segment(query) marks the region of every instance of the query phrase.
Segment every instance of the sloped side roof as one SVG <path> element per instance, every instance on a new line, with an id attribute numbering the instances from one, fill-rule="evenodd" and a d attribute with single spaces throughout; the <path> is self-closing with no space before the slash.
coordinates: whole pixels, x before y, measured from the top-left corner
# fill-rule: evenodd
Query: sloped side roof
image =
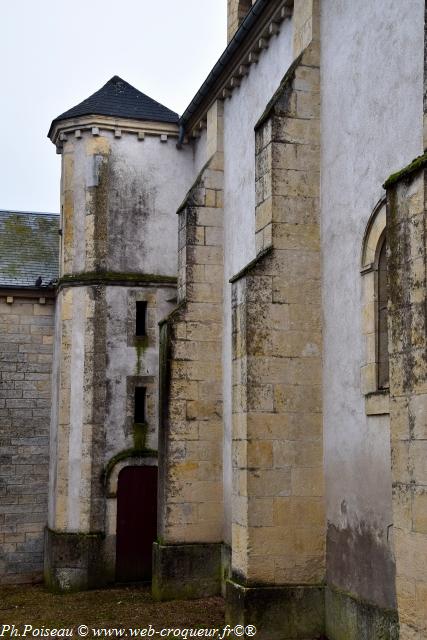
<path id="1" fill-rule="evenodd" d="M 67 119 L 90 115 L 99 115 L 160 122 L 178 123 L 179 115 L 141 92 L 118 76 L 114 76 L 99 90 L 79 104 L 58 116 L 52 123 L 49 133 L 56 122 Z"/>
<path id="2" fill-rule="evenodd" d="M 37 279 L 41 277 L 43 287 L 58 278 L 59 242 L 58 232 L 59 226 L 59 215 L 53 214 L 10 211 L 0 210 L 0 286 L 27 287 L 34 287 Z"/>

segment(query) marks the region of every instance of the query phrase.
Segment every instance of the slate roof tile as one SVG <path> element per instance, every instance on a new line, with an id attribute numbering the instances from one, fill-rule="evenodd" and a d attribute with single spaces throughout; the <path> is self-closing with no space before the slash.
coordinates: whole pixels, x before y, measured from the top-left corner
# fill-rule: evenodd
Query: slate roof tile
<path id="1" fill-rule="evenodd" d="M 88 115 L 99 115 L 161 122 L 178 123 L 179 115 L 141 92 L 118 76 L 114 76 L 99 90 L 79 104 L 58 116 L 52 123 L 51 128 L 57 121 Z"/>
<path id="2" fill-rule="evenodd" d="M 58 279 L 59 265 L 59 238 L 58 233 L 60 216 L 56 214 L 10 211 L 0 210 L 0 286 L 15 287 L 19 288 L 34 287 L 37 279 L 42 278 L 42 287 L 47 285 L 53 280 Z"/>

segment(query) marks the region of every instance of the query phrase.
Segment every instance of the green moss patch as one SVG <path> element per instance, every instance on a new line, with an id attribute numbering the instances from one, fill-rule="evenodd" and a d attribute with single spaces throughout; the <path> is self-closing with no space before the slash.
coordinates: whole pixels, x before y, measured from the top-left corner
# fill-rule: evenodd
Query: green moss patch
<path id="1" fill-rule="evenodd" d="M 392 174 L 388 178 L 383 185 L 384 188 L 387 189 L 401 180 L 407 178 L 427 165 L 427 153 L 425 153 L 416 158 L 408 165 L 399 171 Z"/>
<path id="2" fill-rule="evenodd" d="M 139 377 L 141 370 L 142 357 L 144 353 L 148 346 L 148 336 L 142 336 L 140 337 L 135 337 L 135 347 L 137 355 L 136 373 Z"/>
<path id="3" fill-rule="evenodd" d="M 120 452 L 111 458 L 107 464 L 102 474 L 102 481 L 105 487 L 108 482 L 108 480 L 115 465 L 119 462 L 126 459 L 140 457 L 138 458 L 158 457 L 158 451 L 147 448 L 140 449 L 135 447 L 130 449 L 124 450 Z"/>
<path id="4" fill-rule="evenodd" d="M 100 272 L 84 272 L 73 274 L 67 274 L 61 277 L 58 282 L 58 286 L 65 285 L 98 284 L 145 284 L 149 283 L 158 284 L 176 284 L 177 278 L 172 276 L 152 274 L 134 273 L 98 271 Z"/>
<path id="5" fill-rule="evenodd" d="M 134 446 L 136 450 L 140 450 L 146 451 L 146 441 L 148 426 L 146 423 L 134 423 L 133 428 L 133 432 Z"/>

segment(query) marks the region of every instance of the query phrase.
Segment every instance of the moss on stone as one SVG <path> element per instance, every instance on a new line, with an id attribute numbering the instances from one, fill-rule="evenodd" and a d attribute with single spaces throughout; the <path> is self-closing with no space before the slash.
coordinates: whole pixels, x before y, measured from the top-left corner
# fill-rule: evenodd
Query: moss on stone
<path id="1" fill-rule="evenodd" d="M 158 601 L 183 599 L 195 599 L 221 594 L 221 543 L 193 543 L 164 545 L 159 541 L 153 545 L 153 568 L 152 593 L 154 600 Z"/>
<path id="2" fill-rule="evenodd" d="M 102 481 L 105 487 L 113 469 L 117 463 L 123 460 L 130 458 L 138 458 L 158 457 L 158 451 L 147 448 L 140 449 L 135 447 L 125 450 L 121 451 L 110 459 L 104 469 L 102 475 Z"/>
<path id="3" fill-rule="evenodd" d="M 44 268 L 48 266 L 56 269 L 58 259 L 57 248 L 58 216 L 45 217 L 33 215 L 30 222 L 27 215 L 18 213 L 13 213 L 3 221 L 3 240 L 0 244 L 8 259 L 2 263 L 3 274 L 12 277 L 19 277 L 22 271 L 23 260 L 32 264 L 35 272 L 39 266 Z M 26 252 L 31 246 L 31 256 Z"/>
<path id="4" fill-rule="evenodd" d="M 251 261 L 241 270 L 236 274 L 229 279 L 229 283 L 233 284 L 234 283 L 243 277 L 249 274 L 252 269 L 257 266 L 259 262 L 263 260 L 264 257 L 268 255 L 273 251 L 273 247 L 269 247 L 264 249 Z"/>
<path id="5" fill-rule="evenodd" d="M 57 536 L 70 537 L 70 538 L 74 537 L 76 539 L 101 538 L 105 538 L 105 532 L 68 532 L 59 531 L 46 527 L 47 531 L 51 534 Z"/>
<path id="6" fill-rule="evenodd" d="M 423 168 L 427 165 L 427 153 L 424 153 L 416 158 L 408 165 L 399 171 L 392 174 L 388 178 L 383 185 L 384 188 L 387 189 L 401 180 L 408 178 L 412 174 L 417 171 Z"/>
<path id="7" fill-rule="evenodd" d="M 328 586 L 325 591 L 326 615 L 326 635 L 337 640 L 370 640 L 374 639 L 383 640 L 397 640 L 399 636 L 399 629 L 397 612 L 392 609 L 384 609 L 361 599 L 350 593 L 332 586 Z"/>
<path id="8" fill-rule="evenodd" d="M 146 423 L 134 423 L 133 428 L 133 433 L 134 445 L 135 449 L 140 450 L 146 450 L 146 441 L 148 426 Z"/>
<path id="9" fill-rule="evenodd" d="M 46 585 L 52 592 L 66 592 L 79 591 L 107 585 L 106 565 L 103 560 L 104 543 L 106 536 L 103 531 L 81 532 L 63 532 L 46 528 L 45 548 L 46 548 L 44 577 Z"/>
<path id="10" fill-rule="evenodd" d="M 93 272 L 84 272 L 73 274 L 67 274 L 61 277 L 58 282 L 58 286 L 74 284 L 120 284 L 124 283 L 145 284 L 149 283 L 158 284 L 176 284 L 178 278 L 171 276 L 152 274 L 116 272 L 98 271 Z"/>
<path id="11" fill-rule="evenodd" d="M 325 624 L 324 585 L 273 585 L 245 586 L 236 581 L 233 575 L 233 579 L 227 581 L 226 610 L 226 623 L 233 627 L 237 624 L 254 625 L 258 630 L 257 637 L 262 640 L 303 639 L 324 640 Z"/>
<path id="12" fill-rule="evenodd" d="M 136 371 L 137 375 L 140 375 L 141 369 L 142 356 L 147 348 L 148 344 L 148 336 L 144 336 L 138 337 L 138 335 L 135 339 L 135 347 L 137 355 L 137 360 Z"/>

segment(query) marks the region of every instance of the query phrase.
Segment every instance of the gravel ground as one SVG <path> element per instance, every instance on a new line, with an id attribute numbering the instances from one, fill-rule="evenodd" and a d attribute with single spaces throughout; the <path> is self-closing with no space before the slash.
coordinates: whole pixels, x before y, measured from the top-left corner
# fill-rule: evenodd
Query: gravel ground
<path id="1" fill-rule="evenodd" d="M 33 629 L 27 629 L 25 637 L 67 637 L 64 633 L 56 634 L 51 630 L 63 628 L 73 631 L 72 637 L 79 638 L 78 625 L 86 625 L 88 629 L 87 638 L 100 637 L 120 637 L 114 633 L 93 634 L 92 629 L 124 629 L 127 635 L 121 637 L 131 637 L 129 629 L 153 628 L 158 632 L 150 637 L 159 638 L 161 629 L 221 629 L 224 625 L 224 601 L 219 597 L 209 598 L 190 601 L 178 601 L 159 603 L 153 601 L 148 586 L 132 586 L 70 594 L 51 594 L 42 585 L 28 586 L 0 586 L 0 637 L 24 637 L 25 624 L 32 625 Z M 168 638 L 185 637 L 185 632 L 178 636 L 170 632 Z M 193 632 L 192 636 L 188 631 L 187 638 L 195 637 Z M 12 629 L 7 629 L 4 625 L 9 625 Z"/>

